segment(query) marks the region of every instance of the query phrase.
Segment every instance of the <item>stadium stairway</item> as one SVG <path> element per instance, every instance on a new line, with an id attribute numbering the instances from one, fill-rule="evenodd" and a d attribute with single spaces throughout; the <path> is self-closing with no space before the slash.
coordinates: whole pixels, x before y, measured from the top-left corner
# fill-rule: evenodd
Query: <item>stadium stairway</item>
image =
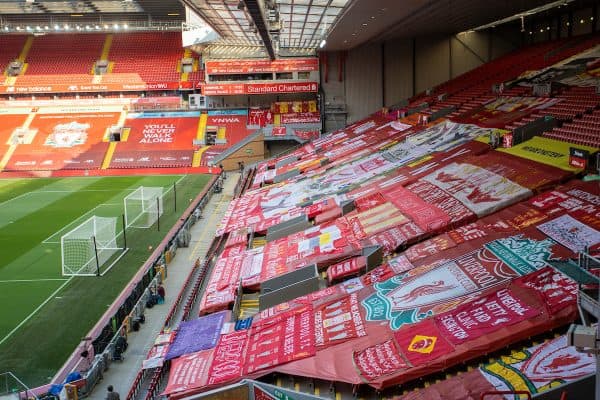
<path id="1" fill-rule="evenodd" d="M 230 173 L 224 183 L 223 191 L 213 195 L 203 210 L 203 220 L 193 226 L 191 230 L 191 240 L 188 248 L 180 248 L 168 267 L 168 278 L 163 282 L 166 292 L 165 303 L 145 310 L 145 321 L 138 332 L 129 332 L 128 337 L 128 348 L 123 354 L 124 360 L 111 363 L 110 368 L 104 372 L 103 379 L 94 389 L 88 398 L 92 400 L 105 400 L 108 385 L 112 385 L 124 400 L 130 388 L 135 379 L 144 359 L 153 345 L 157 335 L 161 332 L 164 326 L 165 319 L 176 299 L 176 294 L 180 292 L 196 260 L 205 256 L 214 237 L 216 223 L 222 219 L 233 194 L 239 175 L 235 173 Z M 143 390 L 138 395 L 138 399 L 144 399 L 146 394 Z M 198 316 L 197 311 L 193 310 L 191 316 Z M 188 294 L 184 293 L 183 298 Z M 176 326 L 177 322 L 171 325 Z"/>

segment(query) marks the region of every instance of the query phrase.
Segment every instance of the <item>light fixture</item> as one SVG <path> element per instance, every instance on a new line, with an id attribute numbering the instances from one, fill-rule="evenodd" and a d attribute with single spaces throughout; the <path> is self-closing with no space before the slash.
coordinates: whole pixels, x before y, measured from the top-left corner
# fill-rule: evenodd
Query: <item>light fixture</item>
<path id="1" fill-rule="evenodd" d="M 179 16 L 180 14 L 175 12 L 173 13 L 168 13 L 167 16 Z"/>
<path id="2" fill-rule="evenodd" d="M 16 29 L 18 31 L 20 31 L 22 28 L 19 26 L 17 26 Z"/>
<path id="3" fill-rule="evenodd" d="M 96 25 L 95 28 L 96 30 L 100 30 L 100 26 L 98 25 Z"/>
<path id="4" fill-rule="evenodd" d="M 46 25 L 44 28 L 45 30 L 49 30 L 49 26 Z"/>
<path id="5" fill-rule="evenodd" d="M 582 24 L 586 21 L 583 19 L 581 19 L 580 22 Z"/>
<path id="6" fill-rule="evenodd" d="M 319 47 L 319 48 L 323 48 L 326 44 L 326 40 L 324 39 L 320 42 Z"/>
<path id="7" fill-rule="evenodd" d="M 524 16 L 529 16 L 533 15 L 561 6 L 567 5 L 576 0 L 557 0 L 559 1 L 554 1 L 545 5 L 528 10 L 505 18 L 483 25 L 473 28 L 476 31 L 483 30 L 494 26 L 499 25 L 520 19 Z"/>
<path id="8" fill-rule="evenodd" d="M 5 26 L 5 31 L 8 31 L 9 29 L 9 27 L 7 26 Z"/>
<path id="9" fill-rule="evenodd" d="M 104 29 L 109 29 L 109 27 L 106 23 L 104 26 Z"/>
<path id="10" fill-rule="evenodd" d="M 60 26 L 56 24 L 55 26 L 54 24 L 54 29 L 56 30 L 60 30 Z"/>
<path id="11" fill-rule="evenodd" d="M 69 30 L 70 28 L 71 27 L 67 24 L 64 25 L 65 30 Z"/>
<path id="12" fill-rule="evenodd" d="M 119 29 L 119 25 L 118 24 L 114 24 L 113 27 L 116 31 L 117 30 Z"/>
<path id="13" fill-rule="evenodd" d="M 550 29 L 549 25 L 547 28 L 546 26 L 546 30 L 549 31 Z"/>
<path id="14" fill-rule="evenodd" d="M 32 28 L 29 26 L 27 26 L 26 29 L 27 31 L 31 31 Z"/>
<path id="15" fill-rule="evenodd" d="M 86 30 L 90 30 L 92 28 L 88 25 L 86 25 Z"/>
<path id="16" fill-rule="evenodd" d="M 41 29 L 42 28 L 38 25 L 37 27 L 36 25 L 36 30 L 40 31 Z"/>
<path id="17" fill-rule="evenodd" d="M 128 29 L 128 24 L 123 24 L 123 28 L 126 29 Z"/>

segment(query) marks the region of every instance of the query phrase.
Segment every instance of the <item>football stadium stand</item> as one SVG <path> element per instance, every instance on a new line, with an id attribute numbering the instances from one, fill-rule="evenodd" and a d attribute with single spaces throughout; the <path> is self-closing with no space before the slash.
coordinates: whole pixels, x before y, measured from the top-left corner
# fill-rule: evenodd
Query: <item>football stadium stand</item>
<path id="1" fill-rule="evenodd" d="M 164 33 L 122 33 L 113 35 L 113 40 L 109 55 L 109 60 L 114 63 L 112 73 L 138 73 L 144 81 L 149 82 L 174 81 L 179 82 L 180 76 L 178 69 L 178 63 L 183 56 L 183 52 L 181 44 L 181 35 L 175 32 L 166 32 Z"/>
<path id="2" fill-rule="evenodd" d="M 106 35 L 102 34 L 88 34 L 84 36 L 55 34 L 40 36 L 34 37 L 33 42 L 26 57 L 25 61 L 28 65 L 25 73 L 29 75 L 78 74 L 92 74 L 94 63 L 99 59 L 105 39 Z"/>
<path id="3" fill-rule="evenodd" d="M 192 111 L 179 97 L 116 99 L 94 104 L 95 94 L 75 94 L 86 104 L 59 105 L 50 99 L 26 105 L 0 108 L 0 172 L 172 168 L 209 168 L 227 150 L 269 130 L 270 140 L 293 131 L 303 142 L 284 154 L 240 168 L 240 179 L 233 193 L 222 196 L 223 218 L 204 222 L 217 230 L 204 259 L 198 259 L 168 315 L 161 331 L 123 397 L 127 400 L 165 398 L 177 400 L 222 390 L 245 379 L 319 393 L 323 386 L 328 398 L 479 399 L 492 392 L 523 390 L 532 396 L 594 375 L 596 358 L 569 345 L 565 328 L 582 317 L 581 292 L 597 295 L 600 246 L 600 186 L 594 179 L 600 144 L 600 35 L 590 35 L 534 44 L 509 53 L 413 97 L 403 104 L 376 112 L 324 136 L 301 125 L 321 123 L 317 100 L 273 101 L 268 107 L 226 107 Z M 54 86 L 57 74 L 68 78 L 68 84 L 78 88 L 93 83 L 92 64 L 103 57 L 111 64 L 98 83 L 120 85 L 205 80 L 202 72 L 181 73 L 182 37 L 179 32 L 94 34 L 81 41 L 51 35 L 30 39 L 0 36 L 0 66 L 21 55 L 27 66 L 18 83 Z M 103 361 L 114 348 L 114 342 L 95 347 L 96 359 L 79 388 L 87 396 L 108 365 Z M 132 318 L 143 314 L 143 305 L 107 317 L 110 334 L 132 329 Z M 223 189 L 223 174 L 213 180 L 216 194 Z M 587 256 L 598 263 L 588 272 Z"/>

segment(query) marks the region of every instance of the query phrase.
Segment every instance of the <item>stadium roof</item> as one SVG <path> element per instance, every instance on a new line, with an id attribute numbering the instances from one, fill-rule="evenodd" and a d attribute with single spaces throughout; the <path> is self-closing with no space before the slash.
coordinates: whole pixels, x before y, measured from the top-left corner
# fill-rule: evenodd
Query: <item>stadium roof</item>
<path id="1" fill-rule="evenodd" d="M 572 3 L 578 6 L 594 2 L 590 0 L 495 0 L 491 2 L 476 0 L 215 0 L 0 0 L 0 30 L 11 33 L 18 24 L 30 24 L 32 32 L 50 30 L 62 24 L 80 24 L 82 31 L 89 23 L 89 30 L 100 29 L 104 26 L 112 27 L 114 23 L 126 23 L 129 29 L 181 30 L 181 23 L 186 21 L 186 8 L 201 18 L 221 36 L 218 45 L 233 45 L 265 48 L 267 54 L 273 58 L 278 49 L 315 49 L 327 39 L 325 50 L 346 50 L 365 43 L 396 38 L 421 36 L 431 34 L 449 34 L 464 31 L 517 15 L 521 15 L 537 7 L 552 7 Z"/>

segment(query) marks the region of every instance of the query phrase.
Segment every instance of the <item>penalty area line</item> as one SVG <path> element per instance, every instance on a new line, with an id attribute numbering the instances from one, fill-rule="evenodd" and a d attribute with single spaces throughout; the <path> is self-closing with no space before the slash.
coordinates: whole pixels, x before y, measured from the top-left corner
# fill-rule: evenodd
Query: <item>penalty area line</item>
<path id="1" fill-rule="evenodd" d="M 26 323 L 43 307 L 63 289 L 74 277 L 70 277 L 58 288 L 43 302 L 12 330 L 3 338 L 0 341 L 0 346 L 7 340 L 16 332 Z"/>

